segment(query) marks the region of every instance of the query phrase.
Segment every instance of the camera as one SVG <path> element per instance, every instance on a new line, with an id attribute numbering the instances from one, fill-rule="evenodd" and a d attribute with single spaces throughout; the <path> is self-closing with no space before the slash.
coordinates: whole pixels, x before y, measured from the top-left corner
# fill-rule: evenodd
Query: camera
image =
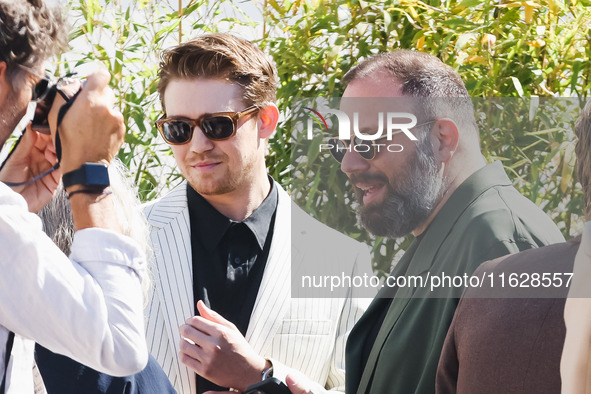
<path id="1" fill-rule="evenodd" d="M 56 96 L 59 93 L 67 102 L 70 99 L 60 90 L 63 86 L 72 82 L 72 77 L 76 73 L 71 73 L 54 82 L 50 82 L 46 79 L 42 80 L 35 88 L 36 92 L 41 98 L 36 102 L 36 106 L 31 126 L 33 130 L 37 131 L 44 134 L 50 134 L 50 130 L 48 116 Z"/>
<path id="2" fill-rule="evenodd" d="M 37 131 L 44 134 L 50 134 L 50 129 L 48 120 L 48 116 L 58 90 L 57 83 L 50 86 L 45 96 L 41 100 L 37 102 L 31 126 L 33 130 Z"/>

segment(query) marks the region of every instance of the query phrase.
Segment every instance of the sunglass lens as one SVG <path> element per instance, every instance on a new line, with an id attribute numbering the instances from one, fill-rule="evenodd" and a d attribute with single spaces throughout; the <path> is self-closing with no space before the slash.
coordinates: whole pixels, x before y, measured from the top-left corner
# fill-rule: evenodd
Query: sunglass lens
<path id="1" fill-rule="evenodd" d="M 375 156 L 375 152 L 373 144 L 369 141 L 363 140 L 357 137 L 355 137 L 354 141 L 355 147 L 355 151 L 362 157 L 367 160 L 372 160 Z"/>
<path id="2" fill-rule="evenodd" d="M 226 116 L 215 116 L 210 118 L 204 119 L 201 126 L 202 132 L 209 138 L 215 140 L 228 138 L 232 136 L 234 132 L 234 125 L 232 119 Z"/>
<path id="3" fill-rule="evenodd" d="M 192 127 L 187 123 L 183 121 L 169 121 L 164 123 L 163 123 L 161 127 L 163 136 L 167 142 L 174 144 L 182 144 L 187 142 L 191 139 L 192 131 Z"/>
<path id="4" fill-rule="evenodd" d="M 347 150 L 347 146 L 346 145 L 343 141 L 335 139 L 329 139 L 330 151 L 333 157 L 337 162 L 341 163 Z"/>
<path id="5" fill-rule="evenodd" d="M 45 78 L 41 80 L 34 86 L 33 91 L 33 95 L 32 99 L 33 101 L 37 101 L 44 97 L 44 96 L 47 92 L 49 85 L 49 80 Z"/>

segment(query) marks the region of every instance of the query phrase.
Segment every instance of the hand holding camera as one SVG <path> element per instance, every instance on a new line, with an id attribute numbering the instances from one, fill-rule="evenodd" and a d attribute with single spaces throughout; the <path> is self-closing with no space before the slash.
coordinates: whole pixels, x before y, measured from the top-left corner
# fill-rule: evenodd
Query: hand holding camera
<path id="1" fill-rule="evenodd" d="M 33 131 L 29 124 L 18 145 L 0 171 L 0 179 L 24 197 L 31 212 L 39 212 L 51 199 L 60 182 L 61 172 L 52 170 L 57 162 L 54 146 L 50 136 Z"/>
<path id="2" fill-rule="evenodd" d="M 123 142 L 125 131 L 122 114 L 113 108 L 115 97 L 113 92 L 108 85 L 110 77 L 107 71 L 100 70 L 88 76 L 86 83 L 65 115 L 58 128 L 58 113 L 65 101 L 61 96 L 56 96 L 49 115 L 49 124 L 54 142 L 56 138 L 56 131 L 59 131 L 62 155 L 61 160 L 61 169 L 64 174 L 77 169 L 87 162 L 101 162 L 107 165 L 117 153 Z M 72 97 L 80 88 L 79 81 L 60 88 L 67 96 Z"/>
<path id="3" fill-rule="evenodd" d="M 31 100 L 38 102 L 32 124 L 28 125 L 27 130 L 0 170 L 0 179 L 26 198 L 30 211 L 38 211 L 51 199 L 62 175 L 79 168 L 87 162 L 108 164 L 117 153 L 123 141 L 125 131 L 122 114 L 112 109 L 115 97 L 108 85 L 110 77 L 107 72 L 101 70 L 90 75 L 83 90 L 79 81 L 61 77 L 56 83 L 48 77 L 43 78 L 35 85 Z M 60 109 L 63 115 L 57 126 Z M 59 167 L 60 171 L 54 171 Z"/>

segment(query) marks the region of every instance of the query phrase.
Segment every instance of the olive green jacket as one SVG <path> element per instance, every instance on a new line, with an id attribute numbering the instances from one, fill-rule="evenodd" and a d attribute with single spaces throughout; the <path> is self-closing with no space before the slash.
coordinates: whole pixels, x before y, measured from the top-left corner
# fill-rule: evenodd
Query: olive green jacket
<path id="1" fill-rule="evenodd" d="M 563 237 L 553 222 L 534 204 L 514 188 L 499 161 L 483 167 L 473 174 L 457 188 L 423 234 L 413 242 L 392 272 L 392 276 L 420 276 L 426 281 L 423 287 L 415 288 L 408 286 L 398 288 L 392 300 L 392 290 L 387 287 L 383 288 L 353 329 L 348 340 L 346 354 L 346 393 L 355 393 L 434 393 L 436 370 L 443 343 L 463 288 L 448 286 L 430 291 L 432 277 L 471 275 L 481 263 L 510 253 L 564 241 Z M 385 308 L 389 307 L 364 367 L 361 354 L 367 337 L 383 315 Z"/>

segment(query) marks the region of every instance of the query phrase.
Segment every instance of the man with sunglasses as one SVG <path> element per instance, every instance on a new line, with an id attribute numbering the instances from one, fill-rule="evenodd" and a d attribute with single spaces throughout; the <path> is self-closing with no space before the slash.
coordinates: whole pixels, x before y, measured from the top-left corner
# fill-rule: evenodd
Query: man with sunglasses
<path id="1" fill-rule="evenodd" d="M 358 64 L 345 75 L 346 88 L 339 108 L 351 117 L 357 111 L 360 131 L 369 134 L 378 129 L 378 113 L 414 114 L 418 125 L 409 130 L 416 139 L 412 140 L 407 133 L 397 133 L 382 144 L 398 144 L 404 148 L 396 152 L 389 152 L 368 141 L 353 141 L 369 148 L 334 151 L 356 192 L 359 202 L 358 216 L 362 224 L 374 235 L 395 238 L 411 234 L 416 237 L 392 271 L 391 277 L 423 278 L 403 287 L 384 287 L 351 332 L 347 346 L 347 393 L 434 393 L 436 368 L 443 343 L 462 289 L 447 284 L 431 291 L 429 278 L 471 275 L 480 263 L 509 253 L 562 241 L 563 237 L 554 224 L 539 208 L 513 188 L 500 163 L 487 164 L 480 151 L 478 130 L 470 97 L 458 74 L 434 56 L 418 52 L 399 50 L 394 52 L 376 55 Z M 428 283 L 416 287 L 412 283 Z"/>
<path id="2" fill-rule="evenodd" d="M 62 97 L 57 97 L 49 115 L 51 135 L 42 134 L 28 126 L 18 146 L 0 172 L 0 311 L 0 393 L 33 393 L 33 341 L 103 372 L 121 376 L 139 372 L 146 365 L 147 353 L 143 327 L 143 305 L 140 278 L 145 275 L 145 258 L 134 241 L 122 235 L 109 193 L 106 166 L 119 150 L 125 132 L 121 114 L 112 109 L 115 97 L 108 86 L 109 74 L 102 70 L 88 77 L 85 88 L 65 105 Z M 0 146 L 4 144 L 26 112 L 34 91 L 41 97 L 48 86 L 43 79 L 42 65 L 46 59 L 59 52 L 68 43 L 62 11 L 37 0 L 0 0 Z M 50 200 L 63 174 L 77 231 L 69 260 L 43 232 L 39 218 L 28 211 L 37 211 Z M 64 97 L 72 97 L 81 86 L 75 83 L 64 87 Z"/>
<path id="3" fill-rule="evenodd" d="M 148 338 L 151 350 L 180 394 L 191 394 L 230 388 L 240 391 L 271 376 L 281 379 L 289 372 L 301 377 L 318 393 L 328 389 L 344 389 L 344 345 L 349 331 L 368 303 L 348 298 L 291 299 L 291 273 L 302 261 L 338 265 L 349 275 L 363 263 L 369 268 L 369 257 L 364 247 L 312 219 L 291 202 L 286 192 L 267 174 L 265 160 L 268 139 L 275 130 L 279 115 L 275 102 L 277 72 L 269 57 L 251 43 L 228 34 L 213 34 L 200 37 L 165 52 L 161 61 L 158 90 L 165 115 L 155 123 L 164 140 L 170 144 L 176 161 L 186 181 L 163 198 L 146 207 L 157 268 L 156 291 L 149 307 Z M 340 245 L 337 251 L 324 258 L 329 245 Z"/>

